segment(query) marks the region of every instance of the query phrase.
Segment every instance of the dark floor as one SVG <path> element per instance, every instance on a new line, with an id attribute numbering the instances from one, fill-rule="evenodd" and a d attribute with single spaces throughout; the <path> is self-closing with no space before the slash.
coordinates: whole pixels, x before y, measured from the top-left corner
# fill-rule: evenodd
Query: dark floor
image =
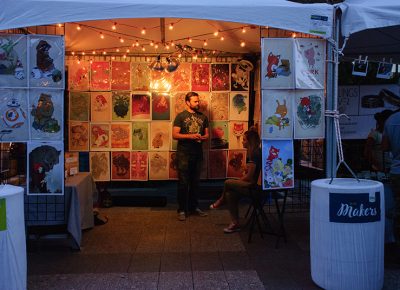
<path id="1" fill-rule="evenodd" d="M 281 241 L 278 249 L 275 248 L 276 236 L 265 236 L 263 240 L 256 231 L 252 243 L 247 242 L 247 230 L 226 236 L 222 231 L 229 221 L 227 210 L 208 211 L 209 217 L 192 216 L 184 222 L 177 222 L 175 206 L 170 204 L 163 208 L 115 207 L 101 210 L 100 217 L 107 216 L 109 220 L 107 224 L 99 226 L 84 232 L 81 251 L 71 251 L 67 240 L 47 238 L 28 242 L 28 289 L 201 289 L 321 289 L 311 281 L 310 268 L 309 231 L 309 213 L 286 213 L 285 222 L 288 237 L 287 243 Z M 400 258 L 395 256 L 396 249 L 389 248 L 386 253 L 385 270 L 385 289 L 400 289 Z M 277 224 L 275 216 L 270 215 L 273 225 Z M 247 208 L 244 204 L 242 214 Z"/>

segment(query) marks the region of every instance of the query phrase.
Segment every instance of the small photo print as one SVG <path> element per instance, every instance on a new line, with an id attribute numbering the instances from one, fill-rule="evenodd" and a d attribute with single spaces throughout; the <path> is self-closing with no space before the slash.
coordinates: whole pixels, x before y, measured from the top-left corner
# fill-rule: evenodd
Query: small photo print
<path id="1" fill-rule="evenodd" d="M 389 79 L 392 77 L 392 72 L 393 64 L 391 63 L 380 62 L 379 64 L 377 73 L 376 78 Z"/>
<path id="2" fill-rule="evenodd" d="M 352 75 L 359 76 L 365 76 L 367 75 L 368 67 L 368 62 L 366 61 L 355 60 L 353 64 L 353 68 Z"/>

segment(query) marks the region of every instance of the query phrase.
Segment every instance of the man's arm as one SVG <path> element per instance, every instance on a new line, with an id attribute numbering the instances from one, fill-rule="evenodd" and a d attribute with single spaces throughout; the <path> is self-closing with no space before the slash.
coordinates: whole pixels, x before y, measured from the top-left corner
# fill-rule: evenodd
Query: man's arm
<path id="1" fill-rule="evenodd" d="M 179 140 L 188 139 L 197 140 L 201 140 L 201 136 L 202 137 L 200 134 L 181 134 L 180 131 L 181 128 L 176 126 L 173 126 L 173 128 L 172 135 L 173 139 Z"/>
<path id="2" fill-rule="evenodd" d="M 208 140 L 209 136 L 209 130 L 210 129 L 206 128 L 204 130 L 204 135 L 201 136 L 201 140 Z"/>

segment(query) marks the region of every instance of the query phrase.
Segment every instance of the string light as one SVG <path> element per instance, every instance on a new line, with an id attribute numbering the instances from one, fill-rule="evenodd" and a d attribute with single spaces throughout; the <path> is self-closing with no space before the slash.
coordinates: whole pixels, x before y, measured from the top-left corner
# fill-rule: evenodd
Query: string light
<path id="1" fill-rule="evenodd" d="M 142 46 L 142 51 L 145 51 L 146 50 L 144 46 Z"/>
<path id="2" fill-rule="evenodd" d="M 170 23 L 169 26 L 169 30 L 173 30 L 174 26 L 173 28 L 173 23 Z"/>
<path id="3" fill-rule="evenodd" d="M 100 38 L 103 39 L 106 37 L 104 35 L 101 31 L 100 33 Z"/>
<path id="4" fill-rule="evenodd" d="M 150 46 L 154 46 L 154 41 L 151 41 Z"/>
<path id="5" fill-rule="evenodd" d="M 213 33 L 214 36 L 218 36 L 219 32 L 220 31 L 216 31 Z"/>
<path id="6" fill-rule="evenodd" d="M 181 58 L 182 56 L 181 52 L 180 54 L 179 52 L 178 57 Z"/>
<path id="7" fill-rule="evenodd" d="M 158 49 L 158 44 L 155 44 L 154 47 L 156 49 Z"/>
<path id="8" fill-rule="evenodd" d="M 146 34 L 146 28 L 144 28 L 141 30 L 141 34 L 144 35 Z"/>
<path id="9" fill-rule="evenodd" d="M 120 37 L 119 36 L 119 41 L 122 43 L 124 43 L 124 39 Z"/>
<path id="10" fill-rule="evenodd" d="M 116 30 L 117 29 L 116 25 L 117 27 L 117 23 L 115 21 L 111 28 L 113 29 L 111 30 Z"/>
<path id="11" fill-rule="evenodd" d="M 82 52 L 82 55 L 85 55 L 85 52 Z"/>
<path id="12" fill-rule="evenodd" d="M 95 55 L 96 53 L 96 51 L 93 51 L 92 54 Z"/>
<path id="13" fill-rule="evenodd" d="M 244 41 L 241 41 L 240 45 L 241 47 L 245 47 L 245 45 L 246 45 Z"/>
<path id="14" fill-rule="evenodd" d="M 139 41 L 137 39 L 135 44 L 137 48 L 139 45 Z"/>
<path id="15" fill-rule="evenodd" d="M 224 41 L 225 37 L 224 39 L 224 36 L 221 36 L 220 39 L 222 41 Z"/>
<path id="16" fill-rule="evenodd" d="M 244 27 L 242 27 L 242 31 L 241 29 L 242 33 L 246 33 L 246 28 Z"/>
<path id="17" fill-rule="evenodd" d="M 80 64 L 80 60 L 78 58 L 77 64 Z"/>
<path id="18" fill-rule="evenodd" d="M 128 57 L 124 54 L 123 57 L 125 59 Z"/>
<path id="19" fill-rule="evenodd" d="M 148 63 L 150 61 L 150 57 L 147 57 L 146 60 Z"/>
<path id="20" fill-rule="evenodd" d="M 119 50 L 117 47 L 116 52 L 120 52 L 120 48 Z"/>
<path id="21" fill-rule="evenodd" d="M 174 47 L 175 45 L 174 41 L 171 41 L 170 45 L 172 46 L 170 47 Z"/>
<path id="22" fill-rule="evenodd" d="M 204 40 L 203 45 L 203 46 L 207 46 L 208 45 L 207 40 Z"/>
<path id="23" fill-rule="evenodd" d="M 193 57 L 194 60 L 197 60 L 197 56 L 196 53 Z"/>
<path id="24" fill-rule="evenodd" d="M 110 58 L 113 60 L 115 60 L 115 57 L 113 56 Z"/>
<path id="25" fill-rule="evenodd" d="M 292 33 L 292 38 L 296 38 L 296 33 Z"/>
<path id="26" fill-rule="evenodd" d="M 60 23 L 56 24 L 59 26 L 57 27 L 62 27 L 62 24 Z"/>
<path id="27" fill-rule="evenodd" d="M 105 51 L 103 51 L 103 55 L 106 55 L 108 53 Z"/>
<path id="28" fill-rule="evenodd" d="M 75 52 L 72 51 L 71 54 L 74 55 L 75 55 Z"/>
<path id="29" fill-rule="evenodd" d="M 76 28 L 79 32 L 81 30 L 81 26 L 79 25 L 78 24 Z"/>
<path id="30" fill-rule="evenodd" d="M 170 47 L 167 43 L 165 47 L 168 51 L 170 48 Z"/>
<path id="31" fill-rule="evenodd" d="M 126 53 L 129 53 L 130 51 L 130 49 L 128 49 L 127 48 Z"/>
<path id="32" fill-rule="evenodd" d="M 189 37 L 188 40 L 189 43 L 192 43 L 193 40 Z"/>
<path id="33" fill-rule="evenodd" d="M 90 60 L 90 64 L 94 63 L 92 62 L 94 61 Z"/>

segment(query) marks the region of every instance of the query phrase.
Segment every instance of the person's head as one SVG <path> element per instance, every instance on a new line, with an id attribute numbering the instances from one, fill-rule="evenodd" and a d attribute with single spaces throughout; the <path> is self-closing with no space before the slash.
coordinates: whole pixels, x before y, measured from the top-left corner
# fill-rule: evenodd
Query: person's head
<path id="1" fill-rule="evenodd" d="M 188 92 L 185 97 L 185 102 L 186 104 L 189 108 L 190 109 L 194 111 L 198 111 L 200 107 L 199 102 L 199 95 L 195 92 Z"/>
<path id="2" fill-rule="evenodd" d="M 243 147 L 247 149 L 249 154 L 252 155 L 259 147 L 261 142 L 260 137 L 255 127 L 250 127 L 249 130 L 244 133 L 242 144 L 243 142 Z"/>
<path id="3" fill-rule="evenodd" d="M 383 132 L 384 126 L 384 125 L 386 121 L 393 113 L 393 111 L 391 110 L 386 109 L 381 112 L 376 113 L 375 112 L 374 117 L 376 121 L 376 128 L 379 132 Z"/>

